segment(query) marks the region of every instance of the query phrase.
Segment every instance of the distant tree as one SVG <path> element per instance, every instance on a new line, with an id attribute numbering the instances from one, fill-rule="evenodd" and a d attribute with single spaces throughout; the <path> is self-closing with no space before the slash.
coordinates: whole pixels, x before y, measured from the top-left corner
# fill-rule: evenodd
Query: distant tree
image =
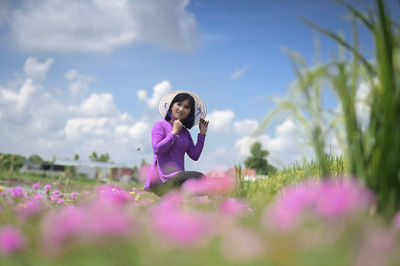
<path id="1" fill-rule="evenodd" d="M 139 170 L 138 166 L 134 165 L 134 167 L 132 169 L 132 173 L 131 177 L 133 181 L 134 180 L 136 182 L 140 181 L 139 180 Z"/>
<path id="2" fill-rule="evenodd" d="M 11 171 L 18 170 L 22 167 L 23 164 L 26 159 L 24 156 L 13 154 L 1 154 L 1 169 L 6 170 L 13 170 Z"/>
<path id="3" fill-rule="evenodd" d="M 145 158 L 142 158 L 140 166 L 143 167 L 141 166 L 149 165 L 149 164 L 146 160 Z"/>
<path id="4" fill-rule="evenodd" d="M 104 162 L 108 162 L 110 158 L 109 159 L 109 154 L 107 153 L 103 154 L 101 154 L 99 160 L 97 161 Z"/>
<path id="5" fill-rule="evenodd" d="M 38 154 L 34 154 L 30 156 L 29 157 L 28 159 L 31 163 L 36 164 L 40 164 L 44 163 L 44 161 Z"/>
<path id="6" fill-rule="evenodd" d="M 88 156 L 91 161 L 98 161 L 98 157 L 96 152 L 93 151 L 91 155 Z"/>
<path id="7" fill-rule="evenodd" d="M 276 168 L 270 164 L 268 162 L 266 158 L 267 157 L 269 153 L 267 150 L 263 150 L 261 147 L 261 143 L 259 142 L 254 142 L 251 146 L 250 150 L 251 154 L 251 156 L 246 159 L 244 163 L 245 163 L 246 168 L 250 168 L 255 169 L 256 173 L 258 174 L 265 175 L 272 172 L 276 171 Z"/>
<path id="8" fill-rule="evenodd" d="M 96 162 L 108 162 L 110 158 L 108 153 L 102 154 L 101 153 L 99 157 L 97 154 L 97 153 L 93 151 L 91 155 L 89 155 L 90 160 Z"/>
<path id="9" fill-rule="evenodd" d="M 74 156 L 74 160 L 77 161 L 79 160 L 79 154 L 75 154 Z"/>

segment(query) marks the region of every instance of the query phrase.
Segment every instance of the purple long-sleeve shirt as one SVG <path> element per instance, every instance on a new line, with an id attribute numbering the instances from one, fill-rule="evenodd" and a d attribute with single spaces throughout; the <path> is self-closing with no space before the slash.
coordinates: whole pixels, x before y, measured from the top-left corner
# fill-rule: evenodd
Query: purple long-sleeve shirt
<path id="1" fill-rule="evenodd" d="M 184 164 L 184 156 L 186 152 L 190 158 L 196 161 L 198 160 L 204 146 L 205 136 L 198 134 L 197 142 L 195 146 L 188 130 L 184 128 L 176 135 L 172 134 L 172 123 L 165 120 L 160 121 L 156 122 L 152 130 L 152 144 L 154 156 L 153 157 L 153 162 L 149 172 L 144 186 L 144 190 L 149 191 L 151 185 L 162 182 L 165 183 L 170 178 L 181 171 L 185 171 Z"/>

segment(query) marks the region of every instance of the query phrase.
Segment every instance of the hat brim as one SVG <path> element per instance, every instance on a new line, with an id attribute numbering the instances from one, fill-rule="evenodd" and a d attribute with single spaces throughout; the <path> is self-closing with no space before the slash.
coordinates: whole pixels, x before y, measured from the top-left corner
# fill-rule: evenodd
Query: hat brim
<path id="1" fill-rule="evenodd" d="M 191 92 L 182 90 L 177 90 L 179 91 L 173 91 L 168 93 L 162 97 L 159 103 L 159 112 L 162 118 L 166 118 L 165 117 L 169 109 L 171 103 L 175 96 L 180 93 L 186 93 L 190 95 L 194 98 L 195 102 L 195 110 L 194 117 L 195 115 L 194 125 L 200 124 L 199 123 L 201 118 L 205 118 L 207 114 L 207 110 L 206 106 L 204 102 L 200 97 L 195 94 Z"/>

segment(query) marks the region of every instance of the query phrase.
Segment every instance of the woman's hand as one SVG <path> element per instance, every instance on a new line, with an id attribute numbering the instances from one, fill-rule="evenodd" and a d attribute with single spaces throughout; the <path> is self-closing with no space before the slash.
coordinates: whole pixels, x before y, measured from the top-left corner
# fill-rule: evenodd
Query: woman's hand
<path id="1" fill-rule="evenodd" d="M 204 136 L 205 136 L 208 128 L 209 121 L 207 121 L 202 118 L 200 118 L 199 128 L 200 130 L 200 134 Z"/>
<path id="2" fill-rule="evenodd" d="M 179 134 L 179 133 L 181 130 L 183 126 L 183 125 L 180 120 L 181 119 L 176 119 L 178 120 L 174 120 L 173 124 L 173 128 L 171 133 L 175 135 Z"/>

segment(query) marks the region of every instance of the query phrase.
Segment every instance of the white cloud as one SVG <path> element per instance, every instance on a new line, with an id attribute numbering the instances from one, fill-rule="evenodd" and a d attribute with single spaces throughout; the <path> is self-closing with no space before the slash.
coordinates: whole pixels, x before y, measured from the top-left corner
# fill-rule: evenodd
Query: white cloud
<path id="1" fill-rule="evenodd" d="M 141 90 L 137 91 L 137 95 L 139 100 L 145 102 L 151 109 L 155 109 L 157 107 L 160 100 L 162 96 L 163 96 L 172 89 L 172 86 L 168 80 L 164 80 L 153 87 L 153 94 L 151 98 L 147 98 L 147 91 L 143 90 Z"/>
<path id="2" fill-rule="evenodd" d="M 118 115 L 119 111 L 113 100 L 113 95 L 108 93 L 103 93 L 99 94 L 93 93 L 78 106 L 71 106 L 70 110 L 79 115 L 85 117 L 87 116 L 92 117 L 112 117 Z"/>
<path id="3" fill-rule="evenodd" d="M 241 67 L 237 67 L 233 73 L 231 74 L 231 78 L 234 79 L 238 79 L 247 71 L 248 67 L 249 66 L 245 65 Z"/>
<path id="4" fill-rule="evenodd" d="M 274 137 L 267 135 L 263 135 L 255 137 L 253 136 L 248 136 L 238 139 L 235 144 L 235 149 L 242 157 L 244 159 L 250 155 L 250 147 L 255 141 L 259 141 L 262 145 L 263 149 L 267 149 L 269 151 L 269 155 L 267 158 L 272 164 L 278 167 L 286 166 L 297 161 L 301 161 L 304 156 L 309 156 L 311 151 L 305 148 L 305 137 L 298 126 L 297 127 L 291 118 L 288 118 L 275 128 Z"/>
<path id="5" fill-rule="evenodd" d="M 237 134 L 241 136 L 243 136 L 251 134 L 257 129 L 259 122 L 256 120 L 245 119 L 245 120 L 236 121 L 233 126 L 236 133 Z"/>
<path id="6" fill-rule="evenodd" d="M 19 87 L 15 88 L 0 86 L 0 146 L 3 152 L 25 155 L 38 154 L 47 159 L 51 159 L 54 154 L 59 158 L 71 157 L 75 154 L 79 154 L 84 159 L 93 151 L 100 153 L 108 152 L 113 161 L 131 164 L 135 163 L 139 164 L 141 159 L 152 155 L 144 153 L 149 151 L 151 146 L 150 137 L 150 127 L 145 120 L 139 121 L 128 114 L 123 112 L 115 105 L 112 94 L 107 93 L 97 94 L 92 94 L 78 105 L 72 105 L 68 98 L 63 98 L 59 100 L 36 81 L 30 78 L 18 81 Z M 137 150 L 137 146 L 145 143 L 140 153 Z M 24 75 L 16 75 L 21 79 Z"/>
<path id="7" fill-rule="evenodd" d="M 74 69 L 69 71 L 64 75 L 66 79 L 70 82 L 69 87 L 70 92 L 73 97 L 76 97 L 80 95 L 85 95 L 89 90 L 89 83 L 95 80 L 95 77 L 91 75 L 84 75 L 80 74 L 77 70 Z"/>
<path id="8" fill-rule="evenodd" d="M 207 115 L 207 119 L 209 120 L 209 129 L 214 132 L 221 133 L 228 133 L 231 129 L 231 121 L 233 120 L 234 116 L 234 112 L 231 110 L 216 110 L 211 113 L 211 114 Z"/>
<path id="9" fill-rule="evenodd" d="M 50 67 L 54 62 L 54 59 L 50 58 L 47 59 L 44 63 L 38 62 L 36 58 L 30 57 L 26 60 L 24 67 L 24 71 L 28 77 L 34 79 L 38 80 L 42 80 L 46 78 L 46 75 Z"/>
<path id="10" fill-rule="evenodd" d="M 0 10 L 3 14 L 7 14 L 7 18 L 1 20 L 9 23 L 11 37 L 19 48 L 29 51 L 78 51 L 109 52 L 118 47 L 136 42 L 142 42 L 154 44 L 169 49 L 183 51 L 191 51 L 197 42 L 196 21 L 194 15 L 187 10 L 188 0 L 169 0 L 165 1 L 151 0 L 142 1 L 138 0 L 90 0 L 86 1 L 74 0 L 65 1 L 61 0 L 48 0 L 36 1 L 22 0 L 19 5 L 15 5 L 11 11 L 7 7 L 7 12 Z"/>

